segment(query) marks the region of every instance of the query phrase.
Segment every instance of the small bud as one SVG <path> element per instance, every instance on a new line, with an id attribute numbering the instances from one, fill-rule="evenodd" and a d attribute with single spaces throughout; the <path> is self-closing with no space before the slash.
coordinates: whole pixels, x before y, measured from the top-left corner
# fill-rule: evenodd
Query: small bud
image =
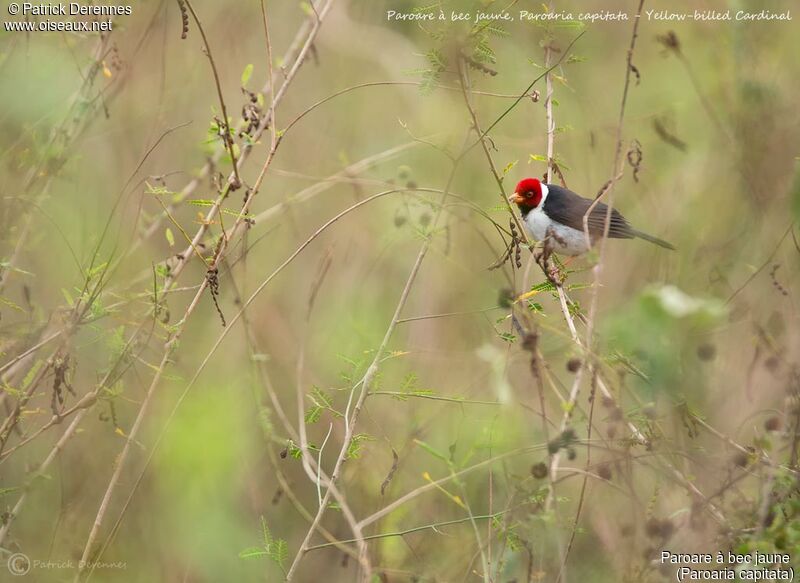
<path id="1" fill-rule="evenodd" d="M 743 468 L 748 467 L 750 460 L 750 456 L 744 452 L 737 452 L 732 459 L 732 463 L 737 466 Z"/>
<path id="2" fill-rule="evenodd" d="M 652 538 L 657 538 L 666 539 L 670 537 L 674 531 L 674 525 L 670 519 L 660 519 L 653 517 L 647 520 L 645 529 L 648 536 Z"/>
<path id="3" fill-rule="evenodd" d="M 620 532 L 621 536 L 624 537 L 630 537 L 634 535 L 635 533 L 635 527 L 631 524 L 626 524 L 621 527 Z"/>
<path id="4" fill-rule="evenodd" d="M 697 355 L 700 360 L 706 361 L 710 361 L 714 359 L 716 354 L 716 348 L 712 345 L 707 343 L 700 345 L 697 349 Z"/>
<path id="5" fill-rule="evenodd" d="M 521 345 L 524 350 L 531 352 L 535 352 L 537 345 L 538 339 L 538 335 L 534 333 L 527 333 L 524 337 Z"/>
<path id="6" fill-rule="evenodd" d="M 502 288 L 499 293 L 498 301 L 498 305 L 503 308 L 510 308 L 513 303 L 514 299 L 514 295 L 511 289 L 507 288 Z"/>
<path id="7" fill-rule="evenodd" d="M 548 469 L 547 465 L 543 462 L 538 462 L 540 463 L 534 464 L 531 468 L 531 473 L 534 478 L 539 479 L 544 479 L 548 474 Z"/>
<path id="8" fill-rule="evenodd" d="M 765 430 L 770 432 L 779 431 L 782 425 L 781 420 L 778 416 L 771 416 L 764 422 L 764 426 Z"/>
<path id="9" fill-rule="evenodd" d="M 780 359 L 776 356 L 773 355 L 766 359 L 764 363 L 765 368 L 772 373 L 776 372 L 780 365 Z"/>
<path id="10" fill-rule="evenodd" d="M 581 367 L 581 360 L 575 357 L 568 360 L 566 367 L 568 371 L 572 373 L 576 373 Z"/>

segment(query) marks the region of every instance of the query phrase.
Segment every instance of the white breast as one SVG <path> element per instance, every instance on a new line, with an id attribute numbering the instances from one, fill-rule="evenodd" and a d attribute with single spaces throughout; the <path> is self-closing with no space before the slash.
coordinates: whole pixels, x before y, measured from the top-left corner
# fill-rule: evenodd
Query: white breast
<path id="1" fill-rule="evenodd" d="M 543 241 L 549 236 L 552 250 L 559 254 L 574 256 L 585 253 L 588 249 L 583 231 L 575 229 L 551 220 L 542 209 L 542 203 L 537 208 L 529 212 L 523 221 L 527 231 L 536 241 Z"/>

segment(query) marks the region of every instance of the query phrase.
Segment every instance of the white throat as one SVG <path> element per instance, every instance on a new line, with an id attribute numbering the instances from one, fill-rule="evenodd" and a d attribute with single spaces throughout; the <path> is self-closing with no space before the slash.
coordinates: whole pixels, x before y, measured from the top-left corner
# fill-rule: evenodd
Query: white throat
<path id="1" fill-rule="evenodd" d="M 537 207 L 537 209 L 541 209 L 542 208 L 549 193 L 549 189 L 546 183 L 541 182 L 540 184 L 542 195 L 541 201 Z"/>

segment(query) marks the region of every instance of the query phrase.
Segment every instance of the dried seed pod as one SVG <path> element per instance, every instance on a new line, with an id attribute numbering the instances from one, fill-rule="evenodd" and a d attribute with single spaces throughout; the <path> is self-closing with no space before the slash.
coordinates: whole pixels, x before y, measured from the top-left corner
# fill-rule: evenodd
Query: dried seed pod
<path id="1" fill-rule="evenodd" d="M 188 11 L 184 0 L 177 0 L 181 15 L 182 22 L 182 26 L 181 39 L 185 40 L 187 38 L 189 29 L 189 20 Z"/>
<path id="2" fill-rule="evenodd" d="M 597 473 L 602 479 L 607 480 L 611 480 L 612 476 L 612 471 L 610 465 L 606 463 L 602 463 L 597 468 Z"/>
<path id="3" fill-rule="evenodd" d="M 716 349 L 713 345 L 708 343 L 704 343 L 697 348 L 697 355 L 700 360 L 705 361 L 709 361 L 714 359 L 716 355 Z"/>
<path id="4" fill-rule="evenodd" d="M 510 308 L 513 303 L 514 299 L 514 295 L 513 291 L 509 288 L 502 288 L 499 292 L 498 301 L 498 305 L 503 308 Z"/>
<path id="5" fill-rule="evenodd" d="M 647 522 L 645 526 L 646 533 L 648 537 L 653 538 L 668 539 L 674 531 L 674 525 L 672 521 L 666 518 L 662 519 L 651 517 Z"/>
<path id="6" fill-rule="evenodd" d="M 531 474 L 534 478 L 539 479 L 543 479 L 547 477 L 548 473 L 548 469 L 547 465 L 543 462 L 538 462 L 540 463 L 534 464 L 531 468 Z"/>

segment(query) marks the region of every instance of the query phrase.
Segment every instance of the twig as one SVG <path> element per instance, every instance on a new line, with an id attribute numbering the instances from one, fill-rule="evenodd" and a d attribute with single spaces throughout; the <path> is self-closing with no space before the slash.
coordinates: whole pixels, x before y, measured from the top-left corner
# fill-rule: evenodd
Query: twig
<path id="1" fill-rule="evenodd" d="M 493 514 L 481 515 L 475 515 L 464 518 L 418 526 L 406 530 L 365 536 L 363 540 L 373 540 L 391 537 L 402 536 L 429 529 L 435 530 L 441 527 L 468 522 L 473 522 L 479 520 L 490 520 L 510 512 L 510 510 L 505 510 Z M 307 552 L 331 547 L 335 545 L 359 542 L 352 539 L 350 540 L 336 541 L 336 543 L 331 542 L 308 547 Z"/>
<path id="2" fill-rule="evenodd" d="M 357 387 L 361 387 L 351 414 L 349 406 L 345 414 L 346 426 L 342 446 L 330 477 L 331 483 L 335 483 L 339 476 L 351 442 L 353 437 L 357 420 L 379 368 L 382 358 L 395 329 L 421 265 L 430 247 L 433 238 L 429 235 L 424 241 L 412 267 L 390 323 L 370 365 L 361 379 L 353 388 L 350 395 L 351 399 Z M 320 521 L 325 510 L 331 493 L 329 488 L 326 493 L 321 506 L 297 553 L 287 574 L 287 581 L 292 579 L 306 550 L 316 525 Z M 441 203 L 446 200 L 459 163 L 460 159 L 454 163 L 441 198 Z M 440 204 L 431 222 L 431 232 L 435 231 L 444 205 Z"/>
<path id="3" fill-rule="evenodd" d="M 728 298 L 725 303 L 728 304 L 744 289 L 761 273 L 771 261 L 790 232 L 793 234 L 793 229 L 796 222 L 792 221 L 771 252 L 757 270 L 750 275 L 745 282 L 734 291 Z"/>
<path id="4" fill-rule="evenodd" d="M 89 561 L 93 546 L 102 524 L 131 448 L 141 427 L 151 401 L 188 319 L 196 308 L 208 284 L 208 278 L 204 278 L 195 296 L 188 306 L 173 335 L 165 344 L 163 356 L 143 400 L 124 446 L 118 458 L 85 545 L 81 560 L 81 566 L 74 580 L 78 581 Z M 274 156 L 278 142 L 271 149 L 257 179 L 240 212 L 232 229 L 232 237 L 237 231 L 237 227 L 241 224 Z M 191 244 L 197 245 L 207 229 L 208 225 L 218 213 L 236 175 L 233 175 L 206 215 L 206 221 L 201 225 Z M 320 20 L 314 25 L 304 46 L 275 99 L 276 101 L 285 93 L 289 82 L 293 79 L 321 25 Z M 190 247 L 182 256 L 164 286 L 165 289 L 169 289 L 187 263 L 191 252 Z M 224 256 L 230 237 L 222 237 L 210 267 L 215 268 Z M 319 15 L 324 16 L 332 6 L 334 0 L 328 0 Z"/>
<path id="5" fill-rule="evenodd" d="M 219 129 L 224 131 L 223 141 L 230 154 L 234 177 L 237 185 L 242 185 L 239 176 L 236 156 L 233 147 L 234 143 L 230 126 L 229 128 L 230 121 L 222 91 L 219 75 L 205 31 L 193 6 L 190 0 L 182 0 L 191 13 L 203 40 L 206 56 L 207 56 L 214 76 L 215 84 L 223 118 L 222 123 L 224 127 Z"/>

